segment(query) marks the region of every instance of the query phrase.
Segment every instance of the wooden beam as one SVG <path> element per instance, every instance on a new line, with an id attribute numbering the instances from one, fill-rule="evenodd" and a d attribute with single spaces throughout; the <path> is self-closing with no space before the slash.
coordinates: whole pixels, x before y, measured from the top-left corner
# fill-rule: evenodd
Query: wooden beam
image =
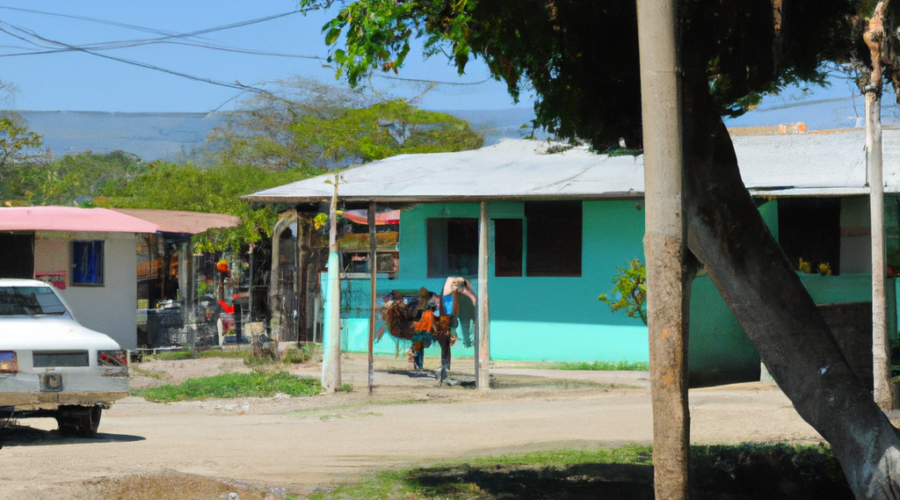
<path id="1" fill-rule="evenodd" d="M 475 363 L 476 388 L 480 390 L 490 390 L 490 370 L 489 366 L 490 360 L 490 317 L 488 288 L 489 254 L 489 232 L 488 201 L 482 201 L 480 207 L 478 262 L 478 320 L 475 351 L 476 358 Z"/>
<path id="2" fill-rule="evenodd" d="M 376 283 L 377 265 L 377 257 L 376 252 L 377 248 L 376 229 L 376 201 L 371 201 L 367 212 L 369 231 L 369 267 L 371 283 L 371 302 L 369 326 L 368 349 L 368 376 L 369 394 L 373 393 L 374 373 L 374 348 L 375 326 L 377 303 Z"/>
<path id="3" fill-rule="evenodd" d="M 654 450 L 653 457 L 656 500 L 683 500 L 688 498 L 689 417 L 687 386 L 687 326 L 684 261 L 685 247 L 683 209 L 681 98 L 680 65 L 678 58 L 677 2 L 673 0 L 637 0 L 643 125 L 646 219 L 645 246 L 648 292 L 648 315 Z"/>

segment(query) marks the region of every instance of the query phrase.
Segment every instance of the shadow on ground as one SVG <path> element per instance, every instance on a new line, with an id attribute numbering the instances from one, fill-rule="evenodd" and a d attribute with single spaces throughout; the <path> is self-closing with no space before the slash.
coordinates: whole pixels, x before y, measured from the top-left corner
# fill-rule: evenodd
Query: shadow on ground
<path id="1" fill-rule="evenodd" d="M 70 444 L 78 443 L 91 444 L 132 442 L 145 440 L 143 436 L 138 436 L 117 434 L 99 433 L 90 438 L 65 438 L 59 435 L 57 431 L 48 431 L 20 425 L 9 425 L 0 427 L 0 447 L 49 445 Z"/>
<path id="2" fill-rule="evenodd" d="M 402 482 L 425 494 L 422 498 L 472 498 L 506 500 L 519 499 L 536 500 L 589 499 L 650 500 L 654 499 L 653 482 L 653 467 L 649 465 L 602 463 L 589 463 L 560 466 L 484 465 L 454 465 L 406 471 Z M 841 500 L 853 498 L 839 465 L 827 447 L 796 448 L 783 445 L 741 445 L 725 446 L 692 447 L 690 497 L 694 500 L 748 500 L 755 499 L 778 500 Z"/>

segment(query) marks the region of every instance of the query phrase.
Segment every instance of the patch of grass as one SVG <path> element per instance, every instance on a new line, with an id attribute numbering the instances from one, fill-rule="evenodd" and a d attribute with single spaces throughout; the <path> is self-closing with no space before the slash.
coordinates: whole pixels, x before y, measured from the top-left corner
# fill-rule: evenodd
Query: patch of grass
<path id="1" fill-rule="evenodd" d="M 190 379 L 180 384 L 132 391 L 132 394 L 154 402 L 164 402 L 216 398 L 261 397 L 271 396 L 279 392 L 287 394 L 293 397 L 318 395 L 321 391 L 321 386 L 318 380 L 309 378 L 300 379 L 282 371 L 256 372 L 248 374 L 231 373 L 208 377 Z"/>
<path id="2" fill-rule="evenodd" d="M 549 363 L 544 367 L 548 369 L 567 370 L 604 371 L 649 371 L 649 363 L 641 361 L 626 361 L 605 361 L 583 362 L 567 362 Z"/>
<path id="3" fill-rule="evenodd" d="M 242 350 L 230 350 L 208 349 L 210 350 L 196 351 L 193 354 L 193 358 L 223 358 L 240 359 L 246 357 L 246 352 Z M 154 354 L 146 355 L 145 358 L 151 360 L 180 360 L 192 358 L 190 350 L 182 350 L 180 351 L 163 352 Z"/>
<path id="4" fill-rule="evenodd" d="M 352 384 L 351 384 L 346 383 L 342 384 L 342 391 L 345 392 L 351 392 L 353 391 L 353 387 Z"/>
<path id="5" fill-rule="evenodd" d="M 430 467 L 385 471 L 369 475 L 360 483 L 342 486 L 332 491 L 312 494 L 310 500 L 348 500 L 414 498 L 422 500 L 586 498 L 653 499 L 652 447 L 646 446 L 626 446 L 614 449 L 568 450 L 545 451 L 499 457 L 471 458 Z M 691 448 L 690 490 L 692 499 L 707 500 L 723 498 L 813 499 L 853 499 L 832 451 L 826 446 L 793 446 L 782 444 L 743 444 L 735 446 L 695 446 Z"/>
<path id="6" fill-rule="evenodd" d="M 134 373 L 147 377 L 154 378 L 160 380 L 169 380 L 170 377 L 163 373 L 158 371 L 147 370 L 133 365 L 130 365 L 130 370 Z"/>

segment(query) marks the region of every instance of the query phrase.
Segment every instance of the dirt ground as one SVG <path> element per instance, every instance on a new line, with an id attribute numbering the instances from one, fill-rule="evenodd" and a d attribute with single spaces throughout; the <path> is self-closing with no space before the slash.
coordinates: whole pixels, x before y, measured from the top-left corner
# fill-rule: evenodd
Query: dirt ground
<path id="1" fill-rule="evenodd" d="M 0 456 L 0 498 L 96 498 L 99 485 L 129 475 L 182 473 L 254 486 L 274 499 L 286 492 L 302 495 L 341 482 L 351 481 L 370 471 L 404 465 L 425 465 L 459 457 L 497 455 L 549 449 L 651 444 L 652 425 L 647 372 L 582 372 L 543 370 L 528 365 L 496 362 L 494 368 L 496 390 L 479 392 L 471 388 L 473 360 L 454 360 L 453 378 L 459 385 L 439 387 L 428 374 L 410 374 L 405 358 L 377 357 L 374 394 L 368 394 L 365 356 L 343 355 L 343 382 L 354 385 L 351 392 L 304 398 L 274 397 L 157 404 L 135 397 L 125 398 L 105 413 L 96 439 L 66 439 L 59 437 L 52 419 L 23 420 L 6 433 Z M 822 440 L 799 416 L 775 384 L 752 383 L 691 391 L 691 438 L 695 444 L 730 444 L 749 441 L 760 442 L 816 443 Z M 240 360 L 208 358 L 195 360 L 155 361 L 136 365 L 151 376 L 134 375 L 133 389 L 180 382 L 188 378 L 249 369 Z M 319 364 L 290 366 L 300 376 L 319 376 Z"/>

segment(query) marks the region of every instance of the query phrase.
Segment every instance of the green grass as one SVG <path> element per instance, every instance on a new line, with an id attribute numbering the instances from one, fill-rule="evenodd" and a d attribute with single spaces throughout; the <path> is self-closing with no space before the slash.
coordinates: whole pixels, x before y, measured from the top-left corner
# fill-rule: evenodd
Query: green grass
<path id="1" fill-rule="evenodd" d="M 136 366 L 132 365 L 130 367 L 131 371 L 140 375 L 161 380 L 166 380 L 170 378 L 163 373 L 156 371 L 150 370 L 146 370 Z"/>
<path id="2" fill-rule="evenodd" d="M 280 392 L 293 396 L 312 396 L 321 393 L 321 386 L 318 380 L 309 378 L 301 379 L 281 371 L 259 372 L 247 374 L 236 373 L 190 379 L 180 384 L 132 391 L 132 394 L 154 402 L 166 402 L 215 398 L 262 397 L 268 397 Z"/>
<path id="3" fill-rule="evenodd" d="M 652 446 L 626 446 L 614 449 L 558 450 L 494 457 L 461 459 L 428 467 L 381 471 L 367 475 L 359 483 L 344 485 L 330 491 L 313 493 L 309 500 L 415 499 L 420 500 L 489 500 L 501 498 L 618 498 L 623 499 L 652 497 Z M 829 447 L 819 446 L 750 443 L 732 446 L 691 446 L 691 488 L 705 498 L 715 498 L 743 492 L 754 498 L 770 498 L 782 481 L 804 498 L 847 498 L 851 492 Z"/>
<path id="4" fill-rule="evenodd" d="M 549 369 L 566 370 L 603 371 L 649 371 L 649 363 L 641 361 L 626 361 L 605 361 L 583 362 L 570 362 L 548 363 L 545 368 Z"/>
<path id="5" fill-rule="evenodd" d="M 247 356 L 246 352 L 242 350 L 227 350 L 211 349 L 209 350 L 197 351 L 193 353 L 193 358 L 222 358 L 241 359 Z M 187 350 L 163 352 L 147 355 L 144 357 L 149 360 L 179 360 L 192 358 L 191 351 Z"/>

